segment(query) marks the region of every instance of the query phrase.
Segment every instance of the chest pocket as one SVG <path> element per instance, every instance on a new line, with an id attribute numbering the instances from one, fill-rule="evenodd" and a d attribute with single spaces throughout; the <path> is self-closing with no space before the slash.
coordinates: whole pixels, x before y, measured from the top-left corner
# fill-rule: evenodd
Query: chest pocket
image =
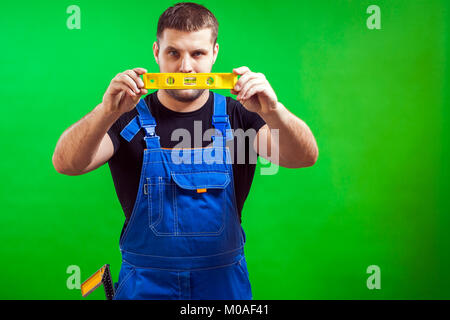
<path id="1" fill-rule="evenodd" d="M 179 236 L 213 236 L 221 234 L 225 226 L 226 211 L 228 198 L 226 189 L 230 182 L 231 178 L 227 172 L 209 171 L 204 172 L 172 173 L 170 178 L 157 177 L 147 178 L 147 182 L 149 219 L 150 227 L 156 235 Z"/>

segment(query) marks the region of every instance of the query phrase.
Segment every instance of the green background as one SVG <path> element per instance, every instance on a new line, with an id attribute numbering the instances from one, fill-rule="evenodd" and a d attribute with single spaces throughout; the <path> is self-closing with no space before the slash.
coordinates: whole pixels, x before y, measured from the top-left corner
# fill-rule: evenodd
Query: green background
<path id="1" fill-rule="evenodd" d="M 296 170 L 281 168 L 276 176 L 261 175 L 258 167 L 250 194 L 243 211 L 243 226 L 247 236 L 246 253 L 254 299 L 450 299 L 449 138 L 449 0 L 375 0 L 279 1 L 202 1 L 219 20 L 219 56 L 212 72 L 231 72 L 233 68 L 246 65 L 253 71 L 264 73 L 283 104 L 308 124 L 316 138 L 320 152 L 317 163 L 313 167 Z M 119 237 L 124 218 L 107 165 L 83 176 L 71 177 L 59 174 L 53 169 L 51 157 L 59 135 L 99 103 L 111 79 L 123 70 L 139 66 L 158 72 L 152 53 L 158 16 L 174 2 L 160 1 L 110 1 L 3 2 L 0 22 L 2 38 L 1 61 L 1 169 L 0 280 L 0 299 L 81 299 L 80 291 L 67 289 L 67 266 L 80 266 L 82 281 L 104 264 L 110 263 L 115 281 L 120 267 Z M 81 8 L 81 30 L 68 30 L 66 8 L 74 3 Z M 373 3 L 381 8 L 381 30 L 368 30 L 366 8 Z M 366 285 L 369 265 L 378 265 L 381 270 L 381 290 L 369 290 Z M 104 299 L 103 291 L 99 289 L 86 299 Z"/>

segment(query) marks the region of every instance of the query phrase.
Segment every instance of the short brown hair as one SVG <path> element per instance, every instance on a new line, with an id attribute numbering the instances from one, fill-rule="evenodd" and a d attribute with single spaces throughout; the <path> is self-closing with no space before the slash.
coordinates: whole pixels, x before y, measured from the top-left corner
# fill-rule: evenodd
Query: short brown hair
<path id="1" fill-rule="evenodd" d="M 163 12 L 159 19 L 157 29 L 157 39 L 159 44 L 159 40 L 162 36 L 164 29 L 168 28 L 188 32 L 197 31 L 204 28 L 211 28 L 212 34 L 213 46 L 217 42 L 218 28 L 218 22 L 212 12 L 202 5 L 190 2 L 183 2 L 173 5 L 175 6 L 170 7 Z"/>

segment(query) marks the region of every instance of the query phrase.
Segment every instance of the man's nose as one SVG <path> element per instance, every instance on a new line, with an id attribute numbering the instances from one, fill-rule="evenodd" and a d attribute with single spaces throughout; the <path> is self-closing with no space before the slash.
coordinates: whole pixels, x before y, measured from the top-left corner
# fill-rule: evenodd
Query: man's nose
<path id="1" fill-rule="evenodd" d="M 191 73 L 193 71 L 192 66 L 190 59 L 191 58 L 186 57 L 182 59 L 179 72 L 184 73 Z"/>

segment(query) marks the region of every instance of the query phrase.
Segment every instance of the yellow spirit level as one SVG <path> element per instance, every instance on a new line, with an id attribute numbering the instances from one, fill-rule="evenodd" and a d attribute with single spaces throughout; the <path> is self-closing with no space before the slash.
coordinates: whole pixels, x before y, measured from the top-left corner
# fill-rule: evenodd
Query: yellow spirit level
<path id="1" fill-rule="evenodd" d="M 106 298 L 108 300 L 112 300 L 114 295 L 114 287 L 112 281 L 109 265 L 110 264 L 106 264 L 102 267 L 85 281 L 81 285 L 81 292 L 83 297 L 86 297 L 102 284 L 103 284 L 105 292 Z"/>
<path id="2" fill-rule="evenodd" d="M 144 88 L 147 89 L 233 89 L 238 79 L 237 75 L 233 73 L 143 73 Z"/>

